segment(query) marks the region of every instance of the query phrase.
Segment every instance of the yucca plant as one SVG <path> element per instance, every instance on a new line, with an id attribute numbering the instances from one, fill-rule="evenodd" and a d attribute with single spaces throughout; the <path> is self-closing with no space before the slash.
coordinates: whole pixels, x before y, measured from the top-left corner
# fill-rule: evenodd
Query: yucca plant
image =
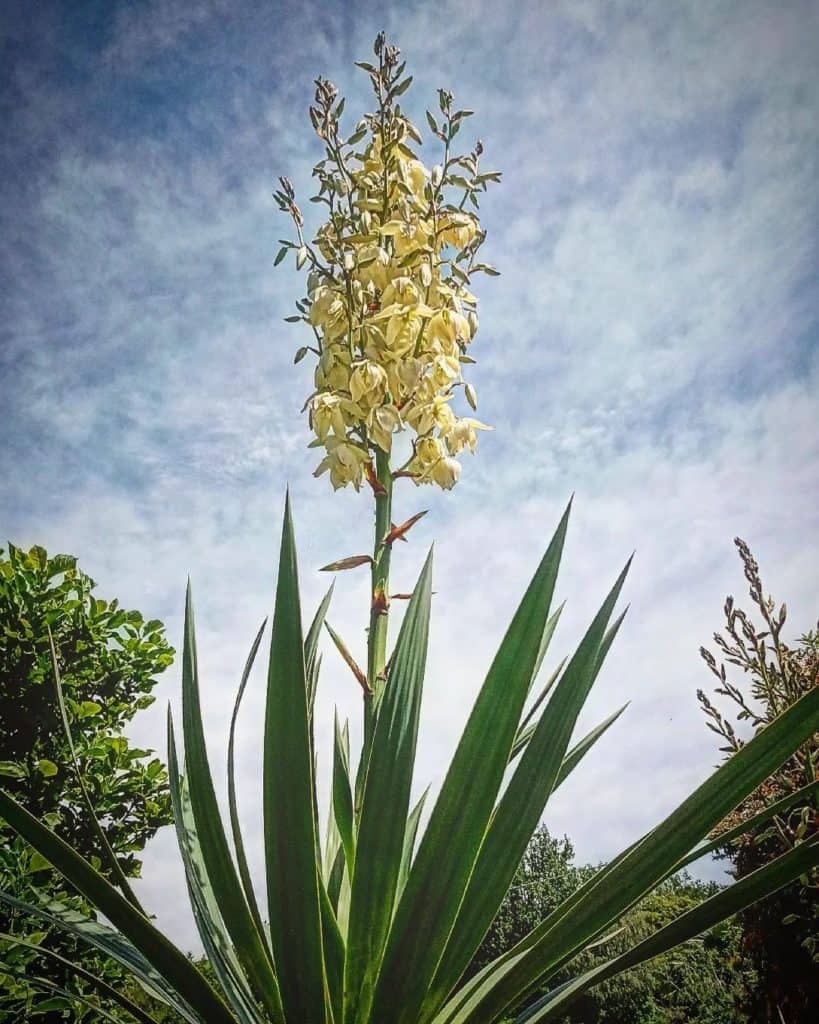
<path id="1" fill-rule="evenodd" d="M 614 614 L 628 565 L 614 583 L 574 653 L 537 692 L 536 680 L 560 615 L 552 601 L 570 513 L 566 510 L 499 646 L 423 829 L 424 798 L 410 805 L 433 587 L 431 553 L 412 591 L 394 648 L 388 659 L 389 555 L 418 516 L 397 527 L 391 521 L 392 483 L 401 476 L 450 488 L 459 478 L 458 454 L 484 425 L 456 417 L 448 404 L 463 384 L 461 372 L 477 323 L 469 279 L 483 232 L 464 206 L 497 174 L 478 174 L 479 145 L 466 158 L 451 155 L 451 142 L 469 111 L 454 111 L 449 93 L 439 94 L 440 118 L 427 118 L 444 147 L 443 162 L 428 173 L 408 145 L 417 132 L 394 102 L 408 86 L 396 50 L 377 38 L 377 64 L 362 64 L 375 88 L 379 108 L 342 141 L 335 88 L 320 79 L 311 116 L 329 154 L 318 166 L 319 197 L 330 209 L 315 244 L 306 244 L 293 188 L 285 179 L 278 197 L 297 227 L 296 262 L 311 272 L 299 313 L 315 330 L 316 392 L 310 397 L 311 421 L 334 486 L 370 483 L 377 519 L 373 555 L 340 559 L 329 570 L 370 564 L 372 587 L 366 673 L 334 631 L 329 632 L 361 685 L 364 701 L 363 743 L 354 769 L 346 724 L 336 723 L 326 840 L 321 847 L 315 776 L 314 713 L 320 661 L 318 647 L 331 596 L 327 595 L 304 635 L 291 510 L 285 505 L 268 666 L 262 778 L 266 903 L 258 905 L 237 815 L 234 750 L 237 712 L 264 633 L 259 629 L 243 672 L 230 729 L 227 772 L 230 829 L 221 820 L 202 725 L 192 603 L 186 601 L 182 677 L 184 758 L 180 761 L 169 713 L 168 761 L 175 820 L 194 918 L 217 982 L 214 988 L 135 903 L 11 798 L 0 792 L 0 814 L 100 911 L 109 924 L 72 914 L 60 906 L 2 900 L 54 927 L 70 930 L 132 971 L 142 985 L 192 1024 L 486 1024 L 516 1011 L 520 1022 L 560 1019 L 584 990 L 687 940 L 808 871 L 819 859 L 817 842 L 802 843 L 619 955 L 550 992 L 548 982 L 582 950 L 604 941 L 623 913 L 675 871 L 715 848 L 709 832 L 819 728 L 819 690 L 809 693 L 751 740 L 661 822 L 588 880 L 519 944 L 464 983 L 461 979 L 495 914 L 549 798 L 621 712 L 571 745 L 576 722 L 623 618 Z M 408 458 L 397 471 L 389 466 L 393 434 L 406 427 L 416 435 Z M 123 995 L 99 985 L 100 994 L 145 1023 L 154 1019 Z M 462 201 L 451 202 L 443 190 L 462 189 Z M 368 134 L 370 143 L 360 155 L 353 148 Z"/>

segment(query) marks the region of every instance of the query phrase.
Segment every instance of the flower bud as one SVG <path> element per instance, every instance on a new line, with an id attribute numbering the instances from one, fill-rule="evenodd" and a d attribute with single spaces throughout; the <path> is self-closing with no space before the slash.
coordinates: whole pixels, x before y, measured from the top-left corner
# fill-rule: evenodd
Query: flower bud
<path id="1" fill-rule="evenodd" d="M 436 189 L 441 183 L 443 175 L 443 169 L 441 165 L 435 165 L 432 170 L 431 175 L 431 182 Z"/>
<path id="2" fill-rule="evenodd" d="M 308 254 L 307 247 L 303 245 L 298 248 L 296 255 L 296 267 L 299 271 L 304 265 L 307 260 Z"/>
<path id="3" fill-rule="evenodd" d="M 467 316 L 467 320 L 470 332 L 470 338 L 474 338 L 477 332 L 479 323 L 477 315 L 474 311 L 470 311 Z"/>

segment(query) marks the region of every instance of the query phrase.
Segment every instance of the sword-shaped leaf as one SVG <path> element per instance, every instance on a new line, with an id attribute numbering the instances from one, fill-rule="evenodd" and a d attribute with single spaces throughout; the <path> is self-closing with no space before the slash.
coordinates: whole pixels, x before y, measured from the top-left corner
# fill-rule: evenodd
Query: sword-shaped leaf
<path id="1" fill-rule="evenodd" d="M 271 941 L 286 1019 L 321 1024 L 326 1020 L 325 979 L 314 807 L 313 757 L 311 746 L 297 567 L 289 495 L 285 504 L 270 652 L 264 740 L 263 802 L 268 904 Z"/>
<path id="2" fill-rule="evenodd" d="M 516 1024 L 544 1024 L 548 1021 L 564 1018 L 572 1000 L 588 989 L 653 958 L 708 930 L 751 904 L 768 896 L 805 874 L 819 863 L 819 842 L 814 840 L 799 845 L 683 914 L 624 953 L 601 964 L 545 996 L 517 1018 Z"/>
<path id="3" fill-rule="evenodd" d="M 514 948 L 498 959 L 466 1001 L 456 998 L 461 1007 L 456 1014 L 442 1017 L 456 1024 L 474 1024 L 495 1018 L 551 975 L 576 950 L 601 933 L 658 883 L 737 805 L 788 758 L 796 748 L 819 728 L 819 689 L 807 693 L 760 732 L 707 779 L 662 822 L 608 868 L 597 873 L 590 886 L 561 905 Z"/>
<path id="4" fill-rule="evenodd" d="M 431 594 L 432 556 L 430 552 L 416 585 L 400 630 L 376 722 L 364 785 L 351 895 L 345 976 L 345 1021 L 367 1020 L 378 970 L 391 919 L 403 851 L 414 763 L 427 649 Z"/>
<path id="5" fill-rule="evenodd" d="M 207 873 L 197 834 L 187 786 L 180 778 L 170 706 L 168 712 L 168 762 L 169 784 L 178 843 L 183 862 L 194 919 L 206 954 L 223 992 L 241 1024 L 255 1024 L 255 1001 L 239 960 L 234 950 Z"/>
<path id="6" fill-rule="evenodd" d="M 591 730 L 569 750 L 563 760 L 552 790 L 556 791 L 596 743 L 628 707 L 628 703 L 622 706 Z"/>
<path id="7" fill-rule="evenodd" d="M 233 1014 L 188 958 L 172 943 L 87 861 L 4 792 L 0 789 L 0 816 L 48 861 L 133 944 L 160 976 L 209 1024 L 237 1024 Z"/>
<path id="8" fill-rule="evenodd" d="M 485 833 L 504 774 L 542 644 L 568 523 L 570 505 L 566 510 L 499 648 L 471 713 L 422 838 L 393 921 L 374 998 L 372 1018 L 382 1024 L 415 1024 L 454 922 Z"/>
<path id="9" fill-rule="evenodd" d="M 278 996 L 276 978 L 264 935 L 257 928 L 231 854 L 221 818 L 210 769 L 201 714 L 194 620 L 191 590 L 188 584 L 186 596 L 182 673 L 182 706 L 185 774 L 201 857 L 215 899 L 238 958 L 256 996 L 274 1020 L 280 1019 L 282 1008 Z"/>
<path id="10" fill-rule="evenodd" d="M 315 698 L 319 672 L 320 659 L 317 654 L 318 645 L 322 627 L 332 598 L 334 587 L 333 582 L 324 596 L 310 625 L 304 644 L 305 671 L 308 690 L 308 706 L 311 717 Z"/>
<path id="11" fill-rule="evenodd" d="M 395 900 L 397 905 L 407 880 L 412 862 L 419 823 L 427 796 L 429 792 L 429 787 L 426 788 L 408 816 L 397 886 Z"/>
<path id="12" fill-rule="evenodd" d="M 334 721 L 334 747 L 332 801 L 335 819 L 345 852 L 347 868 L 351 878 L 353 876 L 355 859 L 355 826 L 353 802 L 349 773 L 349 755 L 339 723 L 337 712 Z"/>
<path id="13" fill-rule="evenodd" d="M 629 562 L 610 591 L 562 675 L 546 708 L 495 811 L 483 842 L 457 918 L 425 1003 L 426 1017 L 434 1014 L 465 970 L 497 913 L 556 782 L 578 717 L 584 705 L 601 665 L 599 651 L 629 567 Z"/>
<path id="14" fill-rule="evenodd" d="M 235 779 L 235 734 L 238 715 L 248 679 L 254 663 L 267 621 L 265 618 L 255 637 L 242 674 L 230 722 L 227 762 L 229 815 L 238 869 L 242 885 L 257 932 L 264 937 L 265 931 L 261 918 L 244 847 L 238 812 Z"/>

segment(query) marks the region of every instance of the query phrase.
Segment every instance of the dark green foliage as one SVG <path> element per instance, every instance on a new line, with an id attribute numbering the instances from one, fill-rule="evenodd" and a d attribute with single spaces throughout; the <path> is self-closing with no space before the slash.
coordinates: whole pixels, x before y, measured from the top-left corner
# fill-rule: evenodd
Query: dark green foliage
<path id="1" fill-rule="evenodd" d="M 595 1022 L 606 1024 L 740 1024 L 747 1019 L 737 1008 L 752 975 L 740 952 L 741 930 L 736 922 L 727 922 L 700 938 L 598 986 L 573 1007 L 572 1022 Z M 470 975 L 518 942 L 596 870 L 574 864 L 574 850 L 569 838 L 555 839 L 543 825 L 533 837 L 510 890 L 469 971 Z M 550 988 L 622 951 L 719 890 L 715 884 L 700 882 L 684 872 L 663 883 L 622 919 L 620 931 L 598 948 L 581 954 L 550 984 Z"/>
<path id="2" fill-rule="evenodd" d="M 138 710 L 150 706 L 157 675 L 171 664 L 174 652 L 165 639 L 163 624 L 95 596 L 95 582 L 78 568 L 74 557 L 63 555 L 51 557 L 40 546 L 25 552 L 9 544 L 8 556 L 0 552 L 0 785 L 111 878 L 78 782 L 61 720 L 52 668 L 48 629 L 54 638 L 67 715 L 82 776 L 98 819 L 126 877 L 138 877 L 141 865 L 139 854 L 158 829 L 171 821 L 166 769 L 152 751 L 132 747 L 122 732 Z M 0 961 L 16 972 L 0 980 L 0 1021 L 84 1019 L 85 1010 L 63 1008 L 60 997 L 38 994 L 26 980 L 34 973 L 63 985 L 68 976 L 59 964 L 0 940 Z M 56 873 L 4 824 L 0 822 L 0 889 L 23 900 L 58 899 L 87 913 L 88 907 Z M 0 932 L 28 934 L 116 985 L 122 971 L 61 935 L 47 935 L 0 906 Z M 67 988 L 83 987 L 72 979 Z"/>

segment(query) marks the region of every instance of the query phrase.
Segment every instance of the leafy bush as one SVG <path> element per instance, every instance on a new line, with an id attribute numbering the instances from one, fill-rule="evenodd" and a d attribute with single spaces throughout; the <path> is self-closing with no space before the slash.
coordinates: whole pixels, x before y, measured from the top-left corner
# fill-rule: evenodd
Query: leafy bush
<path id="1" fill-rule="evenodd" d="M 819 627 L 789 645 L 783 638 L 787 610 L 784 604 L 777 610 L 773 597 L 765 596 L 758 565 L 745 541 L 735 539 L 753 604 L 762 621 L 759 625 L 729 597 L 725 600 L 725 633 L 713 635 L 722 662 L 704 647 L 700 652 L 719 683 L 715 692 L 735 710 L 733 723 L 701 690 L 697 692 L 709 726 L 724 743 L 719 749 L 728 757 L 743 747 L 742 731 L 758 731 L 806 694 L 819 688 Z M 780 1014 L 791 1024 L 807 1024 L 819 1018 L 819 874 L 813 873 L 768 901 L 743 912 L 744 946 L 758 973 L 759 981 L 747 1007 L 753 1021 L 780 1023 Z M 816 780 L 819 757 L 819 734 L 815 734 L 724 820 L 714 834 L 718 838 L 744 824 L 745 833 L 721 844 L 722 855 L 732 861 L 734 877 L 742 878 L 786 851 L 819 835 L 819 784 Z M 754 816 L 779 801 L 787 801 L 780 813 L 754 828 Z M 741 684 L 731 682 L 726 664 L 742 672 Z M 802 792 L 801 800 L 791 797 Z"/>
<path id="2" fill-rule="evenodd" d="M 65 555 L 50 556 L 39 546 L 25 552 L 10 544 L 7 558 L 0 550 L 0 773 L 4 788 L 111 879 L 115 870 L 104 854 L 89 798 L 124 878 L 137 878 L 141 864 L 139 853 L 158 828 L 172 821 L 165 766 L 151 752 L 132 747 L 122 732 L 137 711 L 150 705 L 157 676 L 171 663 L 173 654 L 160 623 L 95 596 L 95 582 L 78 568 L 75 558 Z M 0 941 L 3 961 L 16 972 L 0 988 L 0 1020 L 18 1021 L 26 1014 L 41 1016 L 44 1021 L 62 1019 L 65 1000 L 62 996 L 41 997 L 26 978 L 34 971 L 60 985 L 74 973 L 27 948 Z M 33 893 L 88 913 L 89 907 L 42 858 L 0 821 L 0 887 L 11 896 L 27 900 Z M 0 931 L 46 945 L 116 984 L 123 976 L 122 968 L 58 933 L 46 935 L 4 904 L 0 904 Z M 54 677 L 49 631 L 53 638 L 62 685 L 64 707 L 76 757 L 65 732 Z M 77 1020 L 86 1012 L 75 1006 Z"/>

